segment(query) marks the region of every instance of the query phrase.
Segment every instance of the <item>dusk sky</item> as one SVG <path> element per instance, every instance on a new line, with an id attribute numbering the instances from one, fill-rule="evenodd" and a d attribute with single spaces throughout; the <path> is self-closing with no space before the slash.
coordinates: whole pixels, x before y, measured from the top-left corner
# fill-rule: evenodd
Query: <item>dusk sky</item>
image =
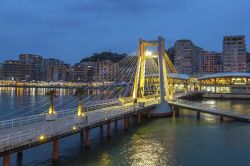
<path id="1" fill-rule="evenodd" d="M 191 39 L 196 45 L 208 50 L 222 51 L 222 37 L 225 35 L 235 35 L 242 34 L 246 35 L 248 51 L 250 51 L 250 0 L 142 0 L 39 0 L 0 0 L 0 62 L 9 59 L 17 59 L 20 53 L 32 53 L 48 57 L 52 57 L 61 59 L 68 63 L 74 64 L 84 57 L 88 56 L 95 52 L 108 51 L 123 53 L 130 53 L 137 50 L 138 38 L 151 39 L 156 39 L 158 35 L 164 36 L 167 42 L 166 47 L 172 47 L 176 39 Z"/>

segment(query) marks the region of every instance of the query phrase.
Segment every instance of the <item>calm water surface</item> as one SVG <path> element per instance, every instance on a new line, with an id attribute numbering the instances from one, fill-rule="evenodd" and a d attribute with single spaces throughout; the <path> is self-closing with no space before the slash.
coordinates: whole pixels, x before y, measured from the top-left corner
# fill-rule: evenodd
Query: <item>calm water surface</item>
<path id="1" fill-rule="evenodd" d="M 137 126 L 134 120 L 132 119 L 129 130 L 124 133 L 123 126 L 123 121 L 119 121 L 118 127 L 113 127 L 113 131 L 111 139 L 106 139 L 106 125 L 102 131 L 99 127 L 91 131 L 91 148 L 87 151 L 81 142 L 78 135 L 71 136 L 60 140 L 60 157 L 57 163 L 51 162 L 52 152 L 52 147 L 50 143 L 31 149 L 24 151 L 23 165 L 33 166 L 54 165 L 63 165 L 67 166 L 88 165 L 93 166 L 98 165 L 102 166 L 109 165 L 117 166 L 121 165 L 156 166 L 167 165 L 171 166 L 200 165 L 204 166 L 219 165 L 233 165 L 249 166 L 250 160 L 250 125 L 247 123 L 227 120 L 221 124 L 216 117 L 202 114 L 201 121 L 196 121 L 194 113 L 182 109 L 180 118 L 164 118 L 147 120 L 143 118 L 141 126 Z M 48 97 L 43 95 L 45 91 L 41 89 L 37 90 L 26 89 L 19 92 L 15 90 L 1 88 L 0 91 L 0 116 L 3 120 L 8 117 L 28 115 L 46 111 L 47 105 L 41 106 L 48 102 Z M 202 102 L 213 105 L 225 110 L 229 110 L 233 109 L 238 112 L 249 114 L 250 110 L 250 104 L 249 100 L 213 100 L 209 99 L 200 101 Z M 58 108 L 65 108 L 77 99 L 71 97 L 72 91 L 61 90 L 58 94 L 56 101 Z M 12 154 L 12 159 L 11 163 L 14 165 L 21 163 L 16 161 L 16 156 Z M 40 106 L 41 109 L 35 109 Z"/>

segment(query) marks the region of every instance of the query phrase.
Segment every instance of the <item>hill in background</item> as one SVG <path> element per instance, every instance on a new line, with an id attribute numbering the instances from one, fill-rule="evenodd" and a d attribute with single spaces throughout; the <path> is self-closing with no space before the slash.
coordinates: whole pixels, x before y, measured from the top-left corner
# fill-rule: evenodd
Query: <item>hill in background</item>
<path id="1" fill-rule="evenodd" d="M 103 52 L 99 53 L 94 53 L 91 57 L 83 58 L 80 62 L 80 63 L 85 62 L 95 62 L 100 61 L 109 60 L 114 63 L 118 62 L 127 56 L 128 55 L 124 53 L 124 54 L 115 53 L 109 52 Z"/>

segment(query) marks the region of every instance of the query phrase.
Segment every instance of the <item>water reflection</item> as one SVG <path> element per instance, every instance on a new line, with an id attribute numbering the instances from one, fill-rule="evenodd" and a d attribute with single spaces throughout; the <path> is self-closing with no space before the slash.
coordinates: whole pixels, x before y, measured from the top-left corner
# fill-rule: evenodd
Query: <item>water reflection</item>
<path id="1" fill-rule="evenodd" d="M 31 96 L 40 95 L 45 95 L 46 92 L 52 89 L 50 88 L 27 88 L 11 87 L 0 87 L 0 94 L 3 95 L 3 94 L 13 96 L 22 96 L 27 95 Z M 57 91 L 57 95 L 61 95 L 65 96 L 68 95 L 72 95 L 74 93 L 74 89 L 54 89 Z"/>
<path id="2" fill-rule="evenodd" d="M 200 102 L 207 104 L 214 105 L 216 109 L 217 108 L 221 110 L 229 111 L 233 111 L 237 112 L 241 114 L 250 115 L 250 104 L 249 100 L 232 99 L 204 99 Z"/>

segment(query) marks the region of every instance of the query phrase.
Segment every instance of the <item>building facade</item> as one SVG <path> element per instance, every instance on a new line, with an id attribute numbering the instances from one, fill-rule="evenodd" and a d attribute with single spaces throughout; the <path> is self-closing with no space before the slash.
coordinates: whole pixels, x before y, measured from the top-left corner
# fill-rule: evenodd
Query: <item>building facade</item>
<path id="1" fill-rule="evenodd" d="M 2 66 L 3 74 L 4 81 L 5 80 L 22 81 L 29 81 L 30 79 L 30 68 L 29 63 L 19 61 L 15 60 L 7 60 L 9 61 L 5 61 Z"/>
<path id="2" fill-rule="evenodd" d="M 198 47 L 193 44 L 191 40 L 178 40 L 175 42 L 174 49 L 174 65 L 177 71 L 177 72 L 181 73 L 190 74 L 197 74 L 202 72 L 202 61 L 203 49 Z"/>
<path id="3" fill-rule="evenodd" d="M 118 74 L 119 66 L 119 64 L 118 63 L 114 63 L 108 60 L 104 60 L 106 61 L 90 62 L 86 62 L 78 63 L 73 66 L 72 76 L 72 80 L 78 82 L 87 82 L 91 81 L 98 82 L 111 82 L 115 80 Z"/>
<path id="4" fill-rule="evenodd" d="M 203 73 L 214 73 L 223 72 L 223 71 L 222 54 L 217 52 L 211 51 L 213 52 L 204 51 L 203 54 Z"/>
<path id="5" fill-rule="evenodd" d="M 3 80 L 4 79 L 3 74 L 3 66 L 0 62 L 0 80 Z"/>
<path id="6" fill-rule="evenodd" d="M 223 40 L 223 54 L 222 52 L 223 62 L 224 72 L 246 72 L 247 68 L 247 53 L 246 49 L 245 36 L 225 36 Z"/>
<path id="7" fill-rule="evenodd" d="M 45 59 L 44 61 L 45 81 L 71 81 L 71 66 L 68 64 L 64 64 L 64 62 L 58 59 L 50 58 L 49 59 Z"/>
<path id="8" fill-rule="evenodd" d="M 30 81 L 40 81 L 44 80 L 44 70 L 43 65 L 44 61 L 42 56 L 30 54 L 20 54 L 19 57 L 19 61 L 22 62 L 29 64 L 29 69 Z"/>
<path id="9" fill-rule="evenodd" d="M 250 72 L 250 53 L 247 53 L 247 72 Z"/>

